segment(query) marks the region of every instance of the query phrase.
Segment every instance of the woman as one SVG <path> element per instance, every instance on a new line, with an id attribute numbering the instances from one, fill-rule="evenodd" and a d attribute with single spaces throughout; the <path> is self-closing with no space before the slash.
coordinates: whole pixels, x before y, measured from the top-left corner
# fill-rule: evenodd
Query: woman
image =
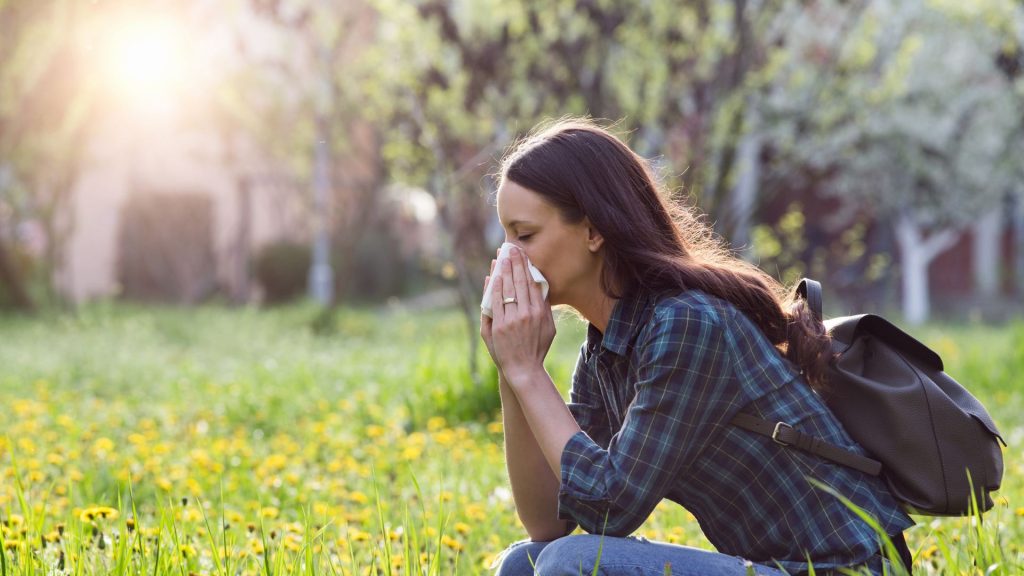
<path id="1" fill-rule="evenodd" d="M 543 576 L 590 574 L 600 555 L 601 574 L 665 574 L 668 564 L 672 574 L 775 574 L 806 572 L 812 562 L 817 575 L 843 567 L 865 567 L 878 574 L 884 569 L 876 533 L 842 502 L 807 481 L 810 477 L 836 489 L 877 519 L 887 534 L 898 535 L 913 523 L 879 480 L 728 424 L 739 411 L 786 424 L 862 453 L 812 389 L 824 389 L 829 339 L 801 301 L 783 302 L 781 286 L 756 268 L 730 255 L 694 215 L 663 200 L 646 162 L 607 131 L 587 120 L 561 121 L 521 141 L 503 161 L 497 199 L 498 216 L 514 249 L 492 285 L 493 318 L 482 316 L 481 334 L 499 370 L 508 472 L 518 514 L 531 540 L 512 545 L 499 559 L 498 576 L 539 573 Z M 550 308 L 554 305 L 570 306 L 589 322 L 587 339 L 581 350 L 567 407 L 542 364 L 556 332 Z M 689 509 L 719 553 L 628 537 L 665 497 Z M 550 291 L 546 301 L 538 284 L 529 280 L 528 260 L 546 276 Z M 578 526 L 589 534 L 569 535 Z"/>

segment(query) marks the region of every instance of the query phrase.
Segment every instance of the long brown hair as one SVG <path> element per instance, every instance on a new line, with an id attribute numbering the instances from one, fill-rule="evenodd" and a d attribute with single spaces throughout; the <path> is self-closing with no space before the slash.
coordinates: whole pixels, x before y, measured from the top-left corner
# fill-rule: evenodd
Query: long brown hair
<path id="1" fill-rule="evenodd" d="M 807 381 L 815 390 L 824 391 L 830 350 L 829 336 L 808 308 L 772 277 L 734 255 L 691 208 L 664 199 L 648 163 L 607 130 L 587 119 L 564 119 L 542 127 L 513 146 L 502 163 L 500 176 L 539 194 L 558 209 L 565 223 L 579 223 L 586 217 L 604 238 L 602 287 L 613 299 L 637 293 L 695 288 L 729 302 L 749 317 L 773 344 L 802 370 Z"/>

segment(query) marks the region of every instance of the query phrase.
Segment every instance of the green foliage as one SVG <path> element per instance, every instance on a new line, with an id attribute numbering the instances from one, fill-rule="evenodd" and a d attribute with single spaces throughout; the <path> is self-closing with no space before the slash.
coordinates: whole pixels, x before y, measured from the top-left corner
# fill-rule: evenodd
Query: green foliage
<path id="1" fill-rule="evenodd" d="M 1022 175 L 1020 163 L 1007 160 L 1022 155 L 1021 80 L 1000 70 L 997 55 L 1008 46 L 1020 45 L 1024 10 L 1010 2 L 962 3 L 944 1 L 853 4 L 831 1 L 795 14 L 787 38 L 788 49 L 764 98 L 765 114 L 774 120 L 769 128 L 791 165 L 802 166 L 813 174 L 824 176 L 823 192 L 885 217 L 907 214 L 922 227 L 962 225 L 996 204 Z"/>
<path id="2" fill-rule="evenodd" d="M 788 286 L 794 286 L 802 277 L 810 277 L 824 282 L 828 296 L 827 306 L 836 309 L 852 307 L 862 312 L 866 303 L 872 310 L 879 311 L 884 308 L 885 302 L 866 302 L 877 287 L 892 279 L 892 261 L 887 253 L 868 250 L 868 225 L 862 220 L 847 228 L 830 242 L 815 242 L 811 239 L 825 236 L 820 222 L 814 220 L 815 214 L 809 214 L 802 204 L 797 202 L 790 205 L 777 222 L 765 222 L 754 227 L 751 234 L 752 254 L 757 265 Z"/>

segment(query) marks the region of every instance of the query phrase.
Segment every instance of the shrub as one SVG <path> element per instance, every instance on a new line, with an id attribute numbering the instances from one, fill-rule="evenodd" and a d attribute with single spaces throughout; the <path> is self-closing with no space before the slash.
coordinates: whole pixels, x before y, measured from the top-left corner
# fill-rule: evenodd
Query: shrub
<path id="1" fill-rule="evenodd" d="M 264 290 L 266 302 L 272 304 L 283 303 L 301 296 L 306 290 L 308 273 L 312 260 L 311 250 L 306 244 L 284 240 L 267 244 L 257 253 L 254 264 L 254 272 L 257 280 Z"/>

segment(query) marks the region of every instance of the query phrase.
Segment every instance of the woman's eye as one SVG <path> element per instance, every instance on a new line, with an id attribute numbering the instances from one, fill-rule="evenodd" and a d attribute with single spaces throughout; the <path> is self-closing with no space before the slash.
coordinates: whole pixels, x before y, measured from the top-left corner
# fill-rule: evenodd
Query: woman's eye
<path id="1" fill-rule="evenodd" d="M 520 241 L 525 241 L 529 239 L 529 238 L 533 236 L 533 234 L 524 234 L 526 235 L 521 235 L 516 238 Z"/>

